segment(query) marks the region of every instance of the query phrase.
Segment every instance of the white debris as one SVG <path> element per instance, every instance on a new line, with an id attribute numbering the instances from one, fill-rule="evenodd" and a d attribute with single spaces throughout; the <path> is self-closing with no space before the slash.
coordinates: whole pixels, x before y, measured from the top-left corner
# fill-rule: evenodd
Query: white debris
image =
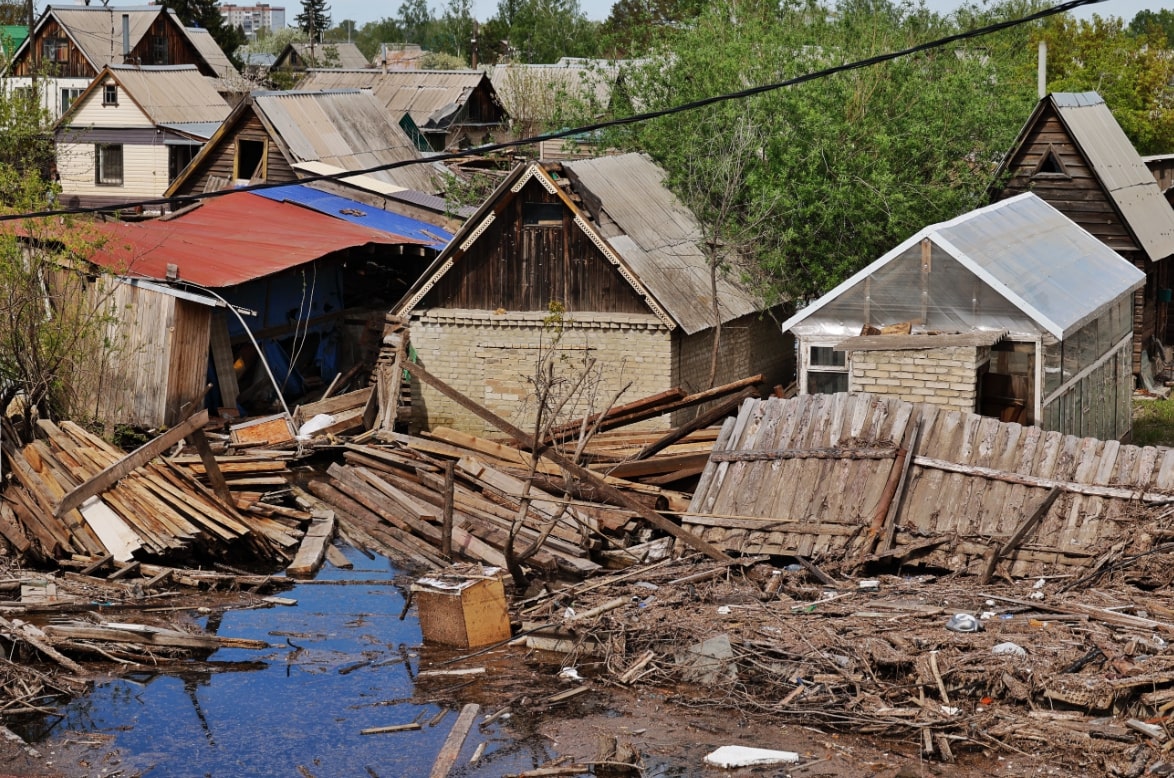
<path id="1" fill-rule="evenodd" d="M 317 414 L 306 422 L 298 429 L 297 438 L 300 440 L 309 440 L 315 432 L 325 429 L 335 423 L 336 419 L 332 416 L 328 414 Z"/>
<path id="2" fill-rule="evenodd" d="M 723 746 L 708 754 L 703 761 L 708 765 L 727 769 L 740 767 L 798 763 L 800 757 L 797 752 L 737 746 Z"/>

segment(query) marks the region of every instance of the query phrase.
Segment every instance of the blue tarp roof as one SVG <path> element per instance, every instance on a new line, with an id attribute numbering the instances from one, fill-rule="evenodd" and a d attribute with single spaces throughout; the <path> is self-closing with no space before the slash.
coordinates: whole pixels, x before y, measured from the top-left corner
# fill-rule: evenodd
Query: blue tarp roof
<path id="1" fill-rule="evenodd" d="M 432 224 L 398 214 L 385 211 L 373 206 L 299 184 L 257 190 L 253 193 L 272 200 L 300 205 L 330 216 L 370 228 L 418 240 L 439 251 L 443 249 L 452 238 L 450 233 Z"/>

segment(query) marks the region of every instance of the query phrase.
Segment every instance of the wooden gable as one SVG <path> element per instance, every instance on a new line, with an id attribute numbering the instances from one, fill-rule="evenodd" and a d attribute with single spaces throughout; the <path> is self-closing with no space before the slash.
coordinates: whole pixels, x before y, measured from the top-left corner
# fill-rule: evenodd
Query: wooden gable
<path id="1" fill-rule="evenodd" d="M 478 227 L 451 254 L 452 269 L 442 274 L 417 306 L 481 310 L 544 311 L 554 302 L 561 303 L 568 312 L 582 311 L 645 314 L 651 309 L 621 272 L 616 263 L 604 253 L 601 242 L 576 222 L 577 215 L 561 192 L 544 174 L 522 175 L 520 188 L 499 190 L 498 200 L 487 213 L 479 214 L 481 226 L 492 216 L 487 227 Z"/>
<path id="2" fill-rule="evenodd" d="M 1000 194 L 1000 199 L 1030 191 L 1047 202 L 1114 250 L 1127 255 L 1141 250 L 1131 232 L 1078 145 L 1061 120 L 1055 107 L 1049 102 L 1042 106 L 1032 126 L 1028 127 L 1012 158 L 1004 168 L 1011 174 Z"/>
<path id="3" fill-rule="evenodd" d="M 176 179 L 164 195 L 171 197 L 197 196 L 208 191 L 216 191 L 230 187 L 235 180 L 240 179 L 278 183 L 295 183 L 299 176 L 285 156 L 281 142 L 262 121 L 251 104 L 242 104 L 208 142 L 180 177 Z"/>
<path id="4" fill-rule="evenodd" d="M 197 50 L 171 14 L 161 13 L 152 24 L 149 30 L 138 42 L 132 50 L 128 63 L 145 66 L 155 66 L 195 64 L 204 76 L 217 76 Z"/>
<path id="5" fill-rule="evenodd" d="M 28 78 L 39 65 L 51 70 L 53 76 L 64 78 L 94 78 L 98 72 L 71 39 L 65 30 L 55 18 L 50 18 L 34 32 L 32 38 L 24 48 L 20 50 L 18 58 L 11 65 L 11 75 Z"/>

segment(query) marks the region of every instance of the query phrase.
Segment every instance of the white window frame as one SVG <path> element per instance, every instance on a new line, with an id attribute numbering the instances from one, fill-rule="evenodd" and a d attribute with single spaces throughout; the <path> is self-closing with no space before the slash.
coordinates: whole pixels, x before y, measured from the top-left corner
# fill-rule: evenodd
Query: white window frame
<path id="1" fill-rule="evenodd" d="M 800 360 L 802 369 L 800 394 L 813 394 L 810 390 L 809 377 L 812 373 L 825 374 L 840 374 L 845 376 L 844 392 L 850 389 L 850 362 L 848 353 L 841 351 L 844 356 L 844 365 L 817 365 L 812 362 L 812 348 L 825 348 L 832 349 L 845 338 L 841 338 L 829 341 L 825 340 L 809 341 L 805 339 L 801 340 Z"/>

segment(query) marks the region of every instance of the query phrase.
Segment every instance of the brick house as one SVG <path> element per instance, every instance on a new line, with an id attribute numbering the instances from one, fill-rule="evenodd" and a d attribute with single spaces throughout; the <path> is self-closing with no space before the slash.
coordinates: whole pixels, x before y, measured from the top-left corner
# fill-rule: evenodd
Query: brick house
<path id="1" fill-rule="evenodd" d="M 410 318 L 411 340 L 422 366 L 469 397 L 501 415 L 524 424 L 530 422 L 531 377 L 544 350 L 557 349 L 569 374 L 587 358 L 594 359 L 601 377 L 597 397 L 610 399 L 625 386 L 619 404 L 678 386 L 692 392 L 708 388 L 713 339 L 719 336 L 718 384 L 762 373 L 768 385 L 786 382 L 793 371 L 793 351 L 766 305 L 732 272 L 717 276 L 721 328 L 715 324 L 708 263 L 694 216 L 663 186 L 664 172 L 645 155 L 629 154 L 559 164 L 537 162 L 515 168 L 469 221 L 392 312 Z M 412 402 L 414 427 L 450 426 L 476 433 L 494 433 L 484 422 L 427 386 L 415 385 Z M 690 418 L 685 410 L 672 424 Z M 646 426 L 668 425 L 662 418 Z"/>
<path id="2" fill-rule="evenodd" d="M 1086 437 L 1126 440 L 1131 430 L 1132 295 L 1145 284 L 1145 274 L 1043 200 L 1028 192 L 925 228 L 787 320 L 782 329 L 794 334 L 799 345 L 799 387 L 801 393 L 866 392 L 970 412 Z"/>
<path id="3" fill-rule="evenodd" d="M 1169 256 L 1174 255 L 1174 211 L 1162 194 L 1162 190 L 1101 97 L 1095 93 L 1052 93 L 1041 99 L 997 172 L 992 201 L 1031 191 L 1146 273 L 1146 284 L 1135 292 L 1133 308 L 1133 345 L 1130 370 L 1136 375 L 1141 371 L 1143 349 L 1149 348 L 1155 337 L 1167 338 L 1168 328 L 1169 289 L 1174 285 Z"/>

